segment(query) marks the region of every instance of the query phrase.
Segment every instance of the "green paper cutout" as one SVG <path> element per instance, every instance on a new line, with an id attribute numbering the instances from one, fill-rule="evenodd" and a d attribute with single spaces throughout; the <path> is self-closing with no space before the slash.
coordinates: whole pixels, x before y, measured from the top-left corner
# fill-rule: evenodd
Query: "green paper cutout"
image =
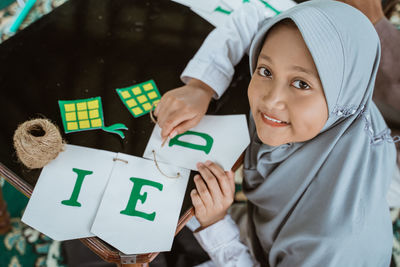
<path id="1" fill-rule="evenodd" d="M 105 131 L 117 134 L 122 138 L 124 138 L 124 134 L 119 130 L 125 130 L 129 129 L 123 124 L 119 123 L 106 127 L 104 124 L 103 111 L 101 97 L 96 97 L 92 98 L 73 100 L 58 100 L 59 105 L 64 128 L 65 133 L 77 132 L 87 130 L 101 129 Z"/>
<path id="2" fill-rule="evenodd" d="M 224 9 L 220 6 L 219 6 L 213 11 L 222 13 L 224 14 L 229 15 L 233 12 L 231 11 L 229 11 Z"/>
<path id="3" fill-rule="evenodd" d="M 272 11 L 276 13 L 276 15 L 280 14 L 281 13 L 280 11 L 276 9 L 271 5 L 267 2 L 263 0 L 259 0 L 260 2 L 264 4 L 267 8 L 271 9 Z"/>
<path id="4" fill-rule="evenodd" d="M 177 135 L 169 141 L 169 146 L 177 145 L 197 150 L 204 151 L 207 155 L 210 152 L 213 144 L 213 138 L 209 135 L 205 133 L 198 132 L 192 131 L 187 131 L 187 132 Z M 195 135 L 201 137 L 206 140 L 206 145 L 201 145 L 189 143 L 190 142 L 180 141 L 179 138 L 184 135 Z"/>
<path id="5" fill-rule="evenodd" d="M 161 98 L 160 93 L 154 81 L 150 80 L 145 82 L 127 87 L 126 88 L 116 89 L 117 93 L 122 101 L 126 107 L 135 118 L 148 114 L 151 110 L 153 104 L 157 105 Z"/>
<path id="6" fill-rule="evenodd" d="M 263 4 L 269 9 L 276 13 L 277 15 L 281 13 L 280 11 L 275 8 L 270 4 L 267 2 L 263 0 L 258 0 Z M 223 9 L 221 6 L 219 6 L 213 11 L 222 13 L 224 14 L 229 15 L 233 12 L 231 11 Z M 248 3 L 251 1 L 249 0 L 243 0 L 242 3 Z"/>
<path id="7" fill-rule="evenodd" d="M 118 134 L 123 140 L 125 137 L 124 133 L 121 131 L 119 130 L 128 130 L 128 129 L 125 125 L 121 123 L 117 123 L 107 127 L 105 127 L 101 128 L 105 131 Z"/>
<path id="8" fill-rule="evenodd" d="M 81 207 L 81 202 L 80 204 L 77 200 L 79 196 L 80 192 L 83 182 L 84 178 L 88 175 L 94 174 L 93 173 L 93 171 L 82 170 L 80 169 L 74 168 L 71 170 L 77 174 L 77 177 L 73 191 L 71 195 L 70 199 L 61 201 L 61 202 L 63 205 L 72 206 Z"/>
<path id="9" fill-rule="evenodd" d="M 131 193 L 126 209 L 121 211 L 120 214 L 124 214 L 124 215 L 141 217 L 142 218 L 150 221 L 154 221 L 156 215 L 156 211 L 150 214 L 146 213 L 136 210 L 136 206 L 139 199 L 143 205 L 147 198 L 147 192 L 144 192 L 141 196 L 140 192 L 142 187 L 145 186 L 151 186 L 156 188 L 160 191 L 162 191 L 163 187 L 163 185 L 159 183 L 152 181 L 139 178 L 131 177 L 130 179 L 133 183 L 133 185 Z"/>

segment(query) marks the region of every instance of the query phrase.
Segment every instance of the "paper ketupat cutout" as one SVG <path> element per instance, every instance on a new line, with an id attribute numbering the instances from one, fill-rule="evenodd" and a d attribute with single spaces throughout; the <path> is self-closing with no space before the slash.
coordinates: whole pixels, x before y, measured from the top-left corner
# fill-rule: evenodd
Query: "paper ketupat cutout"
<path id="1" fill-rule="evenodd" d="M 170 165 L 159 163 L 160 168 L 167 174 L 172 175 L 178 172 L 182 175 L 177 179 L 169 179 L 162 175 L 156 167 L 154 161 L 119 153 L 116 158 L 121 159 L 116 161 L 114 167 L 91 230 L 95 235 L 126 254 L 137 254 L 170 250 L 175 232 L 190 172 L 189 170 Z"/>
<path id="2" fill-rule="evenodd" d="M 117 93 L 124 104 L 135 118 L 142 116 L 149 113 L 152 108 L 152 104 L 157 105 L 161 98 L 161 96 L 155 83 L 153 80 L 150 80 L 145 82 L 124 88 L 120 89 L 116 89 Z"/>
<path id="3" fill-rule="evenodd" d="M 196 164 L 208 160 L 213 161 L 220 165 L 226 170 L 230 170 L 250 142 L 250 139 L 245 115 L 231 115 L 223 116 L 205 115 L 199 124 L 187 132 L 175 137 L 169 141 L 169 145 L 161 147 L 162 142 L 160 126 L 156 125 L 149 140 L 143 155 L 144 158 L 153 159 L 153 149 L 157 157 L 157 161 L 172 164 L 179 167 L 197 170 Z"/>
<path id="4" fill-rule="evenodd" d="M 94 236 L 90 231 L 94 219 L 114 164 L 113 159 L 118 155 L 116 153 L 72 145 L 65 145 L 65 151 L 61 152 L 58 157 L 44 167 L 37 182 L 22 218 L 23 222 L 55 240 L 60 241 Z"/>
<path id="5" fill-rule="evenodd" d="M 120 130 L 126 130 L 128 129 L 124 124 L 120 123 L 114 124 L 110 126 L 106 127 L 104 124 L 102 104 L 101 97 L 96 97 L 92 98 L 75 100 L 58 100 L 59 105 L 64 128 L 65 133 L 69 133 L 74 132 L 88 130 L 101 129 L 108 132 L 118 134 L 121 138 L 125 137 L 123 132 Z"/>

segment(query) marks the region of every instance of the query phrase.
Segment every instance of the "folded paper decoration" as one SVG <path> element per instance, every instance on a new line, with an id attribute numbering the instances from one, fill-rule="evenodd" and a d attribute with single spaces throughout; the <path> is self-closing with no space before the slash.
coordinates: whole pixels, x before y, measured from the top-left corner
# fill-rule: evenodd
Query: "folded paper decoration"
<path id="1" fill-rule="evenodd" d="M 65 151 L 61 152 L 57 158 L 44 167 L 35 187 L 22 219 L 23 222 L 52 238 L 59 241 L 93 236 L 95 235 L 126 254 L 135 254 L 170 250 L 175 232 L 190 172 L 189 170 L 166 164 L 158 163 L 165 173 L 172 174 L 180 173 L 180 177 L 176 179 L 170 179 L 161 174 L 153 161 L 125 154 L 71 145 L 66 145 Z"/>
<path id="2" fill-rule="evenodd" d="M 155 83 L 153 80 L 150 80 L 145 82 L 131 86 L 125 88 L 117 89 L 116 90 L 120 98 L 132 115 L 136 118 L 149 113 L 152 109 L 152 105 L 156 106 L 160 100 L 161 96 Z"/>
<path id="3" fill-rule="evenodd" d="M 237 160 L 249 144 L 250 140 L 246 117 L 245 115 L 225 115 L 221 116 L 213 115 L 206 115 L 195 127 L 184 133 L 177 135 L 171 139 L 162 148 L 161 129 L 158 125 L 155 126 L 144 153 L 143 158 L 154 159 L 154 150 L 158 161 L 189 169 L 197 170 L 196 163 L 210 160 L 217 163 L 227 171 L 231 169 Z"/>
<path id="4" fill-rule="evenodd" d="M 120 123 L 115 124 L 106 127 L 104 124 L 102 104 L 101 101 L 101 97 L 94 97 L 94 98 L 74 100 L 58 100 L 59 105 L 65 133 L 68 133 L 80 131 L 97 129 L 101 129 L 105 131 L 117 134 L 122 138 L 125 138 L 124 133 L 120 130 L 126 130 L 128 129 L 124 124 Z"/>
<path id="5" fill-rule="evenodd" d="M 292 0 L 219 0 L 211 0 L 214 4 L 207 3 L 207 1 L 183 0 L 172 0 L 174 1 L 187 6 L 191 8 L 191 10 L 209 22 L 216 27 L 224 24 L 229 16 L 233 13 L 232 12 L 243 7 L 243 5 L 249 4 L 249 3 L 257 5 L 259 9 L 265 13 L 267 17 L 272 17 L 296 5 L 296 2 Z"/>

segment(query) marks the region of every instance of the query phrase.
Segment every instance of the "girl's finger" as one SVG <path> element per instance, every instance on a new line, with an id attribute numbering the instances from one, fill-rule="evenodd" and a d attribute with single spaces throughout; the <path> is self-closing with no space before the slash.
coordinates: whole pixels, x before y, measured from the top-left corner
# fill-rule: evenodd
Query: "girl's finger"
<path id="1" fill-rule="evenodd" d="M 164 104 L 165 97 L 162 97 L 160 100 L 160 101 L 156 106 L 153 113 L 156 117 L 158 117 L 159 111 Z"/>
<path id="2" fill-rule="evenodd" d="M 157 118 L 158 123 L 161 117 L 161 120 L 164 116 L 162 115 L 166 114 L 166 110 L 168 110 L 169 104 L 168 106 L 168 102 L 170 102 L 168 95 L 164 95 L 160 100 L 160 101 L 157 105 L 154 111 L 154 114 Z"/>
<path id="3" fill-rule="evenodd" d="M 229 183 L 231 187 L 232 192 L 234 193 L 235 191 L 235 172 L 234 172 L 231 170 L 225 173 L 227 174 L 229 181 Z"/>
<path id="4" fill-rule="evenodd" d="M 199 119 L 195 117 L 188 120 L 182 122 L 173 129 L 172 130 L 171 132 L 175 131 L 178 135 L 179 134 L 183 133 L 195 126 L 199 121 Z"/>
<path id="5" fill-rule="evenodd" d="M 218 203 L 221 202 L 223 196 L 218 182 L 217 179 L 207 167 L 202 163 L 197 163 L 197 167 L 201 175 L 206 183 L 213 200 L 214 203 Z"/>
<path id="6" fill-rule="evenodd" d="M 162 129 L 162 137 L 168 137 L 174 128 L 181 124 L 182 123 L 192 119 L 194 115 L 188 112 L 182 112 L 181 108 L 177 109 L 175 109 L 168 111 L 164 111 L 169 113 L 165 114 L 159 116 L 160 120 L 158 121 L 160 126 Z"/>
<path id="7" fill-rule="evenodd" d="M 206 165 L 208 168 L 213 174 L 217 179 L 223 195 L 226 196 L 231 196 L 233 193 L 229 178 L 221 167 L 214 163 L 210 161 L 208 161 L 207 160 Z"/>
<path id="8" fill-rule="evenodd" d="M 200 175 L 196 175 L 194 178 L 194 180 L 196 187 L 198 193 L 205 207 L 211 207 L 213 204 L 213 200 L 211 195 L 206 185 Z"/>
<path id="9" fill-rule="evenodd" d="M 190 194 L 192 201 L 193 207 L 195 208 L 195 212 L 196 216 L 202 216 L 206 214 L 206 209 L 203 202 L 202 201 L 196 189 L 193 189 Z"/>

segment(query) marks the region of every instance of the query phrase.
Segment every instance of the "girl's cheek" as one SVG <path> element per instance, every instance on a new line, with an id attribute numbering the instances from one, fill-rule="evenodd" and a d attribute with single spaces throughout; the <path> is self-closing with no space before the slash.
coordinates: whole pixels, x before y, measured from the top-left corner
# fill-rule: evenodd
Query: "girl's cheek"
<path id="1" fill-rule="evenodd" d="M 253 77 L 250 82 L 248 89 L 248 99 L 251 107 L 254 107 L 258 100 L 259 102 L 261 95 L 260 86 L 261 88 L 260 81 L 257 80 L 257 77 L 254 77 L 254 74 Z"/>
<path id="2" fill-rule="evenodd" d="M 328 117 L 327 112 L 327 108 L 325 104 L 324 99 L 309 99 L 306 101 L 299 101 L 292 103 L 290 111 L 291 115 L 291 122 L 293 126 L 293 129 L 301 140 L 298 141 L 306 141 L 311 139 L 318 135 L 322 129 L 326 122 Z"/>

